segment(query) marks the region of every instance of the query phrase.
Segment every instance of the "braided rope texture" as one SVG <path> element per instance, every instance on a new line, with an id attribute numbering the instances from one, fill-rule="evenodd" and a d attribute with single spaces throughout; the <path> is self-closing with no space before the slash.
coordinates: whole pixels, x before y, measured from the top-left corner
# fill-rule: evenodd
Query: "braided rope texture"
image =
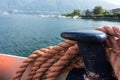
<path id="1" fill-rule="evenodd" d="M 83 67 L 82 59 L 79 54 L 79 48 L 77 46 L 75 41 L 66 40 L 66 41 L 55 46 L 51 46 L 46 48 L 43 48 L 39 50 L 34 51 L 33 54 L 30 55 L 27 59 L 23 61 L 23 63 L 20 67 L 18 71 L 17 71 L 15 76 L 13 80 L 21 80 L 22 76 L 26 70 L 28 66 L 32 63 L 33 63 L 32 67 L 28 76 L 27 80 L 55 80 L 60 73 L 62 72 L 62 73 L 70 70 L 74 67 L 80 68 Z"/>
<path id="2" fill-rule="evenodd" d="M 80 68 L 84 67 L 84 63 L 83 63 L 81 55 L 79 53 L 80 51 L 77 46 L 75 41 L 67 40 L 66 41 L 55 46 L 51 46 L 46 48 L 43 48 L 39 50 L 34 51 L 27 59 L 23 61 L 23 63 L 20 67 L 16 72 L 15 76 L 14 76 L 13 80 L 21 80 L 22 76 L 26 70 L 28 66 L 32 63 L 33 63 L 32 67 L 28 76 L 27 80 L 56 80 L 57 77 L 62 73 L 69 71 L 73 68 Z M 108 37 L 104 45 L 107 53 L 108 60 L 111 64 L 115 75 L 118 80 L 120 80 L 120 28 L 118 27 L 113 27 L 105 26 L 101 28 L 98 28 L 96 29 L 105 32 L 108 36 Z"/>

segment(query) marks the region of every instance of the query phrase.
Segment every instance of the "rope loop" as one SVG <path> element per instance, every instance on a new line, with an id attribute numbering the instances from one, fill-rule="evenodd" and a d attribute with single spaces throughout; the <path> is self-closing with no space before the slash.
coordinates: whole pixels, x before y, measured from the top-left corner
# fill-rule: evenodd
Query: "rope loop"
<path id="1" fill-rule="evenodd" d="M 83 63 L 81 55 L 79 53 L 80 51 L 77 46 L 75 41 L 67 40 L 66 41 L 55 46 L 51 46 L 46 48 L 43 48 L 39 50 L 34 51 L 27 59 L 23 61 L 23 63 L 20 67 L 16 72 L 15 76 L 14 76 L 13 80 L 21 80 L 22 76 L 26 70 L 28 66 L 32 63 L 33 63 L 32 67 L 28 76 L 27 80 L 56 80 L 56 79 L 61 73 L 69 71 L 73 68 L 80 68 L 84 67 L 84 63 Z M 107 54 L 108 59 L 112 66 L 114 74 L 118 80 L 120 80 L 120 29 L 119 27 L 115 27 L 105 26 L 101 28 L 98 28 L 96 29 L 102 31 L 106 33 L 108 37 L 104 44 L 103 44 L 107 53 L 106 56 Z"/>

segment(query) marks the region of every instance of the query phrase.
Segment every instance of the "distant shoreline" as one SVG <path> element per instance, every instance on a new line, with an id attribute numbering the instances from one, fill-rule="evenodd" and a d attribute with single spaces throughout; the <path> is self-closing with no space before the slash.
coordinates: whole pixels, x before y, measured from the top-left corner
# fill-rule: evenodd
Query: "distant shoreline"
<path id="1" fill-rule="evenodd" d="M 120 22 L 120 18 L 118 17 L 103 17 L 89 16 L 71 16 L 57 15 L 41 15 L 41 14 L 37 16 L 42 17 L 46 18 L 48 17 L 55 18 L 65 18 L 78 19 L 83 19 L 90 20 L 103 21 L 111 21 Z M 11 15 L 9 14 L 5 13 L 7 14 L 0 14 L 3 15 Z"/>
<path id="2" fill-rule="evenodd" d="M 66 17 L 68 16 L 61 16 L 63 15 L 56 17 L 58 18 L 66 18 L 79 19 L 83 19 L 90 20 L 103 21 L 115 21 L 120 22 L 120 18 L 116 17 L 100 17 L 88 16 L 90 17 L 86 16 L 79 16 L 81 17 L 77 16 L 72 16 Z"/>
<path id="3" fill-rule="evenodd" d="M 115 21 L 119 22 L 120 20 L 120 18 L 116 17 L 88 17 L 84 16 L 80 18 L 83 19 L 88 19 L 97 20 L 102 21 L 100 20 L 109 21 Z"/>
<path id="4" fill-rule="evenodd" d="M 120 21 L 120 8 L 109 10 L 105 10 L 107 9 L 102 8 L 102 6 L 96 6 L 91 10 L 87 9 L 86 11 L 82 11 L 79 9 L 75 9 L 70 13 L 61 14 L 64 16 L 74 18 L 74 17 L 77 18 L 87 19 L 100 20 L 114 21 Z"/>

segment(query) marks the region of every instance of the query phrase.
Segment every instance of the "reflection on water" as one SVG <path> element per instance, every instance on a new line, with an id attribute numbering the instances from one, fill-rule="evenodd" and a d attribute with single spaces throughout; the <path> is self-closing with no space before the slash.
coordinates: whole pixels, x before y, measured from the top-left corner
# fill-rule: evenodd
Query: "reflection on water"
<path id="1" fill-rule="evenodd" d="M 60 33 L 64 31 L 74 30 L 83 29 L 94 29 L 94 28 L 106 25 L 120 25 L 120 23 L 118 22 L 100 21 L 87 20 L 81 19 L 73 19 L 67 18 L 69 19 L 57 18 L 49 18 L 47 17 L 43 18 L 39 16 L 35 15 L 8 15 L 6 16 L 0 15 L 0 53 L 12 54 L 14 55 L 23 56 L 27 56 L 33 52 L 34 50 L 49 46 L 54 45 L 56 45 L 58 43 L 63 41 L 64 40 L 60 37 Z"/>

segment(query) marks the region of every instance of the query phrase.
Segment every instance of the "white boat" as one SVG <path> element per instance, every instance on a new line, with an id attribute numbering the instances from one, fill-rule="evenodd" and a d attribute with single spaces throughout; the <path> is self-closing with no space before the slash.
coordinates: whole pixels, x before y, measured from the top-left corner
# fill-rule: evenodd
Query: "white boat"
<path id="1" fill-rule="evenodd" d="M 73 16 L 73 19 L 79 19 L 79 16 Z"/>

